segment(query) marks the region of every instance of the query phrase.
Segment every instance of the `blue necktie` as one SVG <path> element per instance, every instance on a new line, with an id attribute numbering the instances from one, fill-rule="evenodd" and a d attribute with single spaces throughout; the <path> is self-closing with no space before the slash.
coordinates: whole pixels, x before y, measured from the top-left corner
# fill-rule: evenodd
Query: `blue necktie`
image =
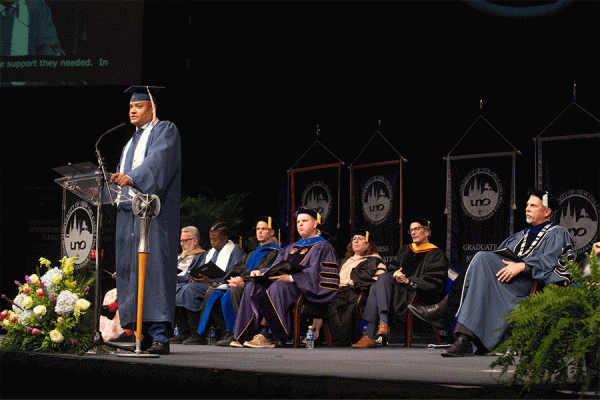
<path id="1" fill-rule="evenodd" d="M 208 262 L 212 262 L 216 264 L 216 262 L 218 258 L 219 251 L 216 251 L 216 249 L 210 261 Z"/>
<path id="2" fill-rule="evenodd" d="M 138 129 L 134 134 L 126 156 L 123 170 L 123 174 L 127 175 L 131 172 L 134 155 L 136 148 L 142 133 L 144 129 Z"/>

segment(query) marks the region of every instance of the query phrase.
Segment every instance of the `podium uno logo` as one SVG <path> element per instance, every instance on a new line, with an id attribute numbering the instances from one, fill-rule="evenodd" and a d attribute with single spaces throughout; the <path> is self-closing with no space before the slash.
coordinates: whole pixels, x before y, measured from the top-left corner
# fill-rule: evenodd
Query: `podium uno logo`
<path id="1" fill-rule="evenodd" d="M 302 195 L 302 205 L 307 208 L 314 209 L 320 214 L 323 222 L 326 220 L 331 209 L 332 199 L 331 191 L 326 183 L 319 181 L 315 181 L 307 186 Z"/>
<path id="2" fill-rule="evenodd" d="M 74 263 L 75 268 L 82 267 L 90 260 L 92 252 L 95 248 L 95 241 L 96 223 L 91 209 L 88 203 L 84 201 L 80 201 L 73 204 L 68 211 L 63 223 L 62 231 L 63 253 L 69 258 L 77 256 L 80 257 Z"/>
<path id="3" fill-rule="evenodd" d="M 465 213 L 473 219 L 481 221 L 492 217 L 497 211 L 502 202 L 503 191 L 498 177 L 496 173 L 487 168 L 477 168 L 468 173 L 461 183 L 460 194 L 461 204 Z"/>
<path id="4" fill-rule="evenodd" d="M 390 214 L 391 209 L 392 189 L 390 182 L 382 175 L 371 177 L 362 188 L 362 208 L 364 217 L 373 224 L 377 225 L 385 222 Z"/>
<path id="5" fill-rule="evenodd" d="M 558 199 L 560 204 L 559 211 L 555 216 L 555 218 L 559 224 L 568 230 L 575 244 L 578 254 L 581 254 L 590 250 L 594 242 L 600 239 L 600 233 L 598 219 L 598 202 L 586 191 L 578 189 L 574 189 L 561 194 Z"/>

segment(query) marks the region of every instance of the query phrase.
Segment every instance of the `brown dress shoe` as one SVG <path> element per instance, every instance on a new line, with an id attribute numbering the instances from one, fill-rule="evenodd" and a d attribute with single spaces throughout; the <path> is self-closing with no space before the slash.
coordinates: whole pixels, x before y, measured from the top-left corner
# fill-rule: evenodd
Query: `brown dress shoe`
<path id="1" fill-rule="evenodd" d="M 377 346 L 376 342 L 375 340 L 368 337 L 368 336 L 364 335 L 358 342 L 351 345 L 352 348 L 376 348 Z"/>
<path id="2" fill-rule="evenodd" d="M 376 334 L 376 336 L 386 336 L 390 334 L 390 329 L 389 325 L 383 322 L 380 322 L 378 326 L 378 330 Z"/>

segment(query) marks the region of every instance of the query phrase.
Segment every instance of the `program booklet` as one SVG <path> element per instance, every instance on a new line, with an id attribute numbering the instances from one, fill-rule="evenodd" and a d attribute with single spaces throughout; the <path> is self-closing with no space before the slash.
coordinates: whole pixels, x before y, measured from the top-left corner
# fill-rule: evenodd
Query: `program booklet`
<path id="1" fill-rule="evenodd" d="M 517 262 L 523 262 L 522 258 L 520 257 L 511 250 L 508 248 L 503 248 L 492 251 L 493 253 L 497 254 L 503 258 L 509 259 L 510 261 Z"/>
<path id="2" fill-rule="evenodd" d="M 291 263 L 286 261 L 282 261 L 277 264 L 272 266 L 265 270 L 263 274 L 259 276 L 251 276 L 250 278 L 255 281 L 269 281 L 269 277 L 286 274 L 294 274 L 300 272 L 304 269 L 309 267 L 298 264 Z"/>
<path id="3" fill-rule="evenodd" d="M 202 275 L 207 277 L 211 279 L 216 279 L 221 278 L 225 275 L 225 271 L 224 271 L 213 262 L 209 262 L 201 266 L 196 267 L 190 272 L 190 276 L 197 279 Z"/>

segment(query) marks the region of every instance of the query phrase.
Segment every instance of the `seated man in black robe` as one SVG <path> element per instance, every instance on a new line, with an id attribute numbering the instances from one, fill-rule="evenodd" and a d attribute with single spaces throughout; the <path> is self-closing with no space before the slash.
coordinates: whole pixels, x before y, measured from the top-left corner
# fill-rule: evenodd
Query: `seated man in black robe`
<path id="1" fill-rule="evenodd" d="M 358 342 L 351 346 L 355 348 L 373 348 L 377 346 L 375 337 L 388 335 L 390 331 L 389 322 L 391 315 L 404 315 L 407 306 L 414 292 L 419 291 L 425 296 L 429 294 L 437 294 L 442 291 L 447 277 L 448 262 L 444 252 L 429 242 L 431 231 L 429 221 L 418 218 L 412 220 L 409 231 L 414 243 L 402 247 L 386 273 L 379 276 L 377 282 L 371 287 L 362 318 L 368 322 L 364 335 Z"/>

